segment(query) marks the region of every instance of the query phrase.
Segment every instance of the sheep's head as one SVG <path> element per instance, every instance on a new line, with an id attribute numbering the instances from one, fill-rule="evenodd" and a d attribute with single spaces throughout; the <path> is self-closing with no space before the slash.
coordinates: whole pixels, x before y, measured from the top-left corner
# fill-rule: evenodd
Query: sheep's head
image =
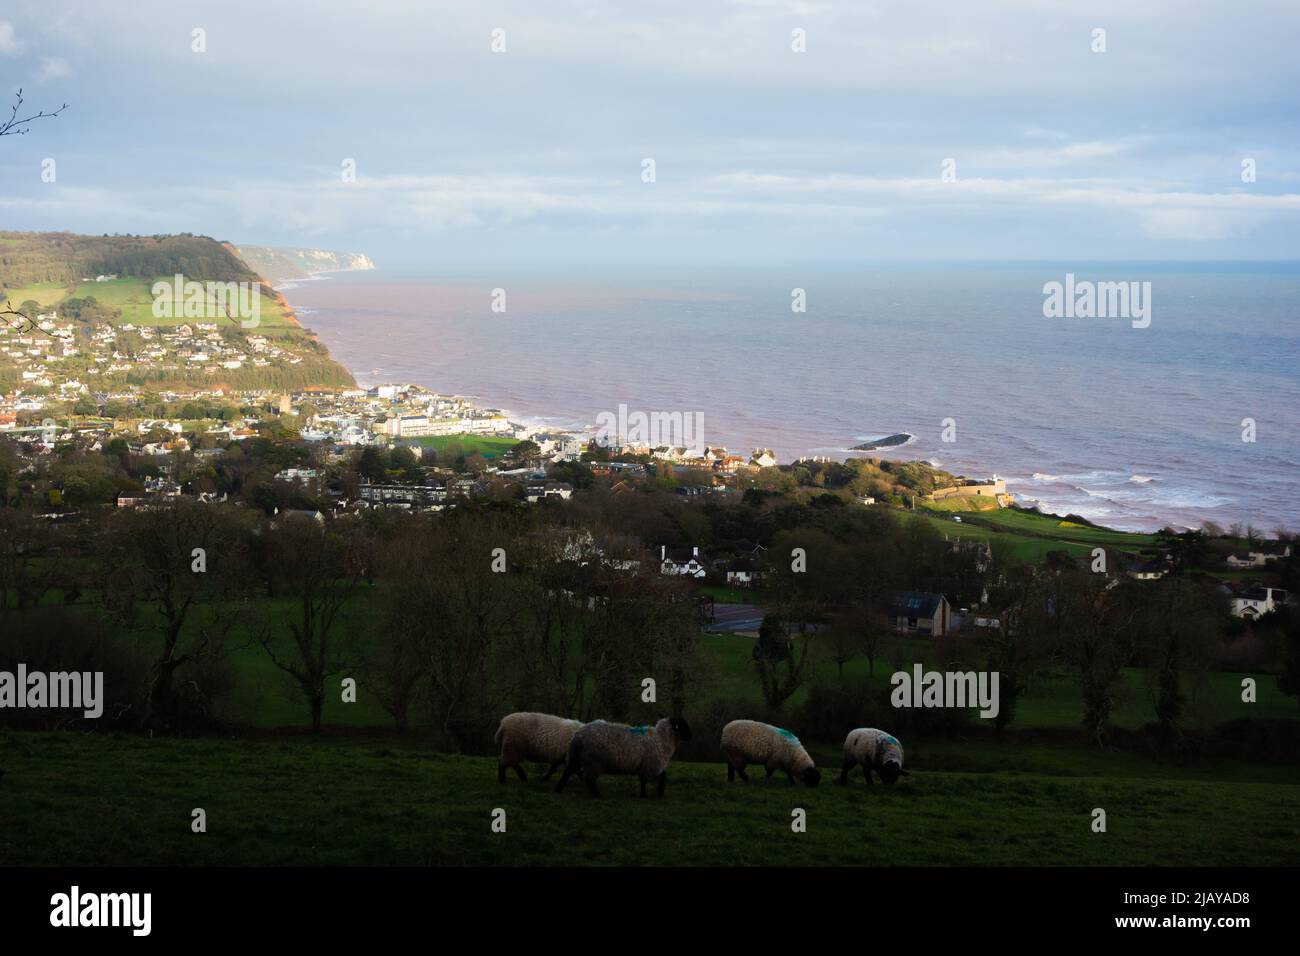
<path id="1" fill-rule="evenodd" d="M 819 770 L 814 765 L 805 770 L 801 776 L 804 784 L 809 787 L 815 787 L 819 784 L 821 775 Z"/>
<path id="2" fill-rule="evenodd" d="M 670 722 L 671 728 L 674 734 L 679 741 L 689 741 L 691 738 L 691 733 L 688 723 L 682 718 L 672 718 Z"/>
<path id="3" fill-rule="evenodd" d="M 906 771 L 902 771 L 901 764 L 896 760 L 888 760 L 879 768 L 879 773 L 883 782 L 887 784 L 893 784 L 901 775 L 906 775 Z"/>

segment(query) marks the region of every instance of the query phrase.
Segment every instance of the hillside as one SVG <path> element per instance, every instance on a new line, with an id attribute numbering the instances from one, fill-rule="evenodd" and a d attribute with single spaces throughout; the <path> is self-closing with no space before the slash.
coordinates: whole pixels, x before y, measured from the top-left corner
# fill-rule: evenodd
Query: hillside
<path id="1" fill-rule="evenodd" d="M 373 262 L 364 254 L 313 249 L 284 248 L 246 245 L 237 247 L 234 251 L 250 268 L 273 281 L 304 278 L 321 273 L 344 271 L 367 271 L 375 268 Z"/>
<path id="2" fill-rule="evenodd" d="M 7 291 L 11 300 L 20 301 L 14 291 L 29 286 L 55 286 L 70 290 L 81 279 L 107 275 L 142 278 L 167 277 L 180 273 L 199 281 L 258 281 L 261 277 L 232 251 L 232 247 L 207 237 L 188 234 L 149 236 L 86 236 L 67 233 L 32 233 L 0 232 L 0 287 Z"/>
<path id="3" fill-rule="evenodd" d="M 73 234 L 0 232 L 0 291 L 10 308 L 33 320 L 39 313 L 56 313 L 41 329 L 67 343 L 58 359 L 38 361 L 17 351 L 0 349 L 0 389 L 17 383 L 22 372 L 26 393 L 58 388 L 64 381 L 85 382 L 91 375 L 106 388 L 124 384 L 227 385 L 234 388 L 298 388 L 310 385 L 350 385 L 351 373 L 333 361 L 314 335 L 301 327 L 286 299 L 226 244 L 205 236 L 82 236 Z M 247 320 L 201 288 L 196 312 L 183 300 L 165 316 L 155 314 L 154 285 L 161 281 L 172 285 L 177 274 L 192 283 L 242 283 L 254 308 Z M 207 346 L 208 360 L 201 345 L 174 340 L 164 348 L 158 334 L 190 336 L 186 330 L 197 323 Z M 15 326 L 3 329 L 7 334 L 24 331 Z"/>

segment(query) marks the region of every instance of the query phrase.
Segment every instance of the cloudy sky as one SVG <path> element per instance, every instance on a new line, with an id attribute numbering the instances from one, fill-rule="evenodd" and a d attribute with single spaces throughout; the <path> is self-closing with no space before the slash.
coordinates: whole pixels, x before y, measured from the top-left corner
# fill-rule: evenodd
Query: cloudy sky
<path id="1" fill-rule="evenodd" d="M 728 0 L 485 2 L 246 2 L 7 0 L 0 8 L 0 78 L 5 96 L 22 86 L 28 107 L 69 110 L 0 143 L 0 228 L 143 233 L 189 231 L 235 241 L 362 250 L 387 264 L 578 261 L 602 262 L 935 259 L 1145 259 L 1300 258 L 1299 4 L 1291 0 L 1091 0 L 1086 4 L 1044 0 Z M 1255 161 L 1257 182 L 1242 182 L 1244 159 Z M 45 159 L 55 160 L 56 182 L 41 182 Z M 642 182 L 646 158 L 655 160 L 655 182 Z M 493 52 L 493 30 L 503 30 L 505 52 Z M 806 52 L 793 52 L 795 30 L 804 30 Z M 203 29 L 206 52 L 194 52 L 194 30 Z M 1105 29 L 1105 52 L 1093 52 L 1097 28 Z M 355 161 L 355 182 L 341 176 L 346 160 Z M 949 158 L 957 181 L 942 179 Z"/>

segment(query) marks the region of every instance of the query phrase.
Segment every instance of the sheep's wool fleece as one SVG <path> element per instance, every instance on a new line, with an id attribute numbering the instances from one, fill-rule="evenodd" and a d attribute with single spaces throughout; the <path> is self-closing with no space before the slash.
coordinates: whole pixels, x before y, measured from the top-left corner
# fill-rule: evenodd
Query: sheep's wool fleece
<path id="1" fill-rule="evenodd" d="M 569 747 L 575 733 L 583 724 L 579 721 L 541 713 L 517 712 L 503 718 L 497 733 L 497 742 L 501 745 L 503 757 L 549 763 L 557 763 L 566 759 Z"/>
<path id="2" fill-rule="evenodd" d="M 750 720 L 735 720 L 727 724 L 723 729 L 720 748 L 729 761 L 735 763 L 743 762 L 766 765 L 800 775 L 815 763 L 795 735 L 789 731 L 769 724 Z"/>
<path id="3" fill-rule="evenodd" d="M 657 776 L 665 770 L 675 750 L 677 742 L 670 720 L 665 718 L 652 727 L 643 725 L 635 727 L 598 720 L 583 726 L 574 736 L 574 746 L 581 746 L 581 759 L 583 767 L 590 773 L 636 774 L 648 779 Z"/>
<path id="4" fill-rule="evenodd" d="M 850 732 L 845 741 L 844 748 L 845 756 L 865 765 L 881 766 L 891 760 L 896 760 L 900 769 L 903 765 L 904 755 L 902 745 L 895 737 L 881 730 L 873 728 L 859 728 Z"/>

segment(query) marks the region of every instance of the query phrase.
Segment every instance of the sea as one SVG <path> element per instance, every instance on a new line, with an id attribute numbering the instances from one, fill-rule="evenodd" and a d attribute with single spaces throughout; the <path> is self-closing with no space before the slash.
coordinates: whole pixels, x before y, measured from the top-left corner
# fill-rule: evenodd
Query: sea
<path id="1" fill-rule="evenodd" d="M 1264 534 L 1300 525 L 1300 263 L 1224 263 L 1075 262 L 844 265 L 713 269 L 440 271 L 429 268 L 340 273 L 280 285 L 302 321 L 364 385 L 401 381 L 478 399 L 518 420 L 559 429 L 592 429 L 600 416 L 627 412 L 699 414 L 703 441 L 746 455 L 769 447 L 782 462 L 805 456 L 849 457 L 853 446 L 899 433 L 912 436 L 905 444 L 870 453 L 890 459 L 921 459 L 968 478 L 1002 477 L 1019 503 L 1132 531 L 1251 523 Z M 1072 283 L 1149 282 L 1149 324 L 1131 317 L 1046 317 L 1044 285 L 1068 280 Z"/>

